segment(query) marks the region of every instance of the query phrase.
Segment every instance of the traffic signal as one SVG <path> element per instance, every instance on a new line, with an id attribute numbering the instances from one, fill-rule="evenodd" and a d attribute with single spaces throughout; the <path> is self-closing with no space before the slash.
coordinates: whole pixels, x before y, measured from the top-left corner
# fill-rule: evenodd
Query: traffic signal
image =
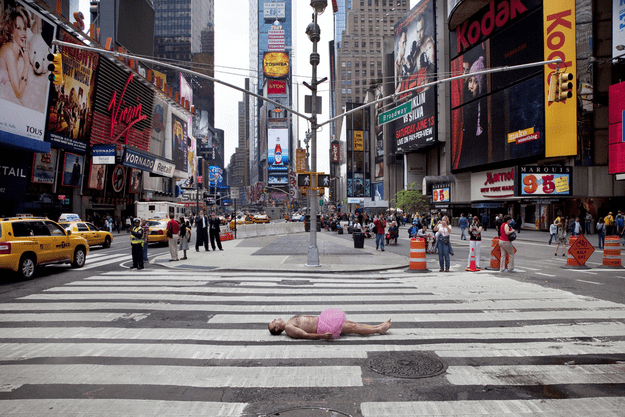
<path id="1" fill-rule="evenodd" d="M 558 94 L 556 100 L 559 101 L 565 100 L 573 97 L 573 91 L 572 93 L 573 85 L 572 81 L 573 79 L 573 73 L 563 72 L 559 73 Z"/>
<path id="2" fill-rule="evenodd" d="M 50 63 L 48 66 L 48 70 L 51 72 L 48 77 L 50 81 L 52 81 L 56 85 L 64 84 L 63 83 L 62 56 L 63 55 L 59 53 L 54 54 L 48 54 L 47 57 Z"/>
<path id="3" fill-rule="evenodd" d="M 557 101 L 556 98 L 559 88 L 559 75 L 558 71 L 550 74 L 549 79 L 548 101 L 549 102 L 553 102 Z"/>

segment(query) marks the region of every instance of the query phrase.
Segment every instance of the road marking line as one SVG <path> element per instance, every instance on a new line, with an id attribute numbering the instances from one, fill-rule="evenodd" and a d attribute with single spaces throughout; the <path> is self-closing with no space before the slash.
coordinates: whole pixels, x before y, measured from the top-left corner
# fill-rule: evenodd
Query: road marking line
<path id="1" fill-rule="evenodd" d="M 537 272 L 536 275 L 538 275 L 550 277 L 556 277 L 556 275 L 549 274 L 543 273 L 541 273 Z"/>
<path id="2" fill-rule="evenodd" d="M 571 270 L 576 272 L 588 274 L 595 275 L 599 274 L 597 272 L 593 272 L 584 270 L 575 269 L 571 269 Z"/>
<path id="3" fill-rule="evenodd" d="M 602 283 L 600 283 L 589 281 L 584 280 L 576 279 L 576 281 L 587 283 L 598 285 L 605 285 Z"/>

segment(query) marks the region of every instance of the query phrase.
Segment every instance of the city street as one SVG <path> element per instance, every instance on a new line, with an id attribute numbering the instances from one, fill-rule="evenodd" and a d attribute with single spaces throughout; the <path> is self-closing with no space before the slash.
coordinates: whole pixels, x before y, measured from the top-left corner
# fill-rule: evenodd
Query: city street
<path id="1" fill-rule="evenodd" d="M 90 251 L 84 269 L 50 266 L 30 281 L 0 283 L 0 416 L 128 415 L 241 416 L 371 416 L 572 415 L 622 416 L 625 406 L 625 310 L 622 269 L 600 269 L 602 252 L 593 253 L 587 270 L 563 269 L 567 258 L 553 255 L 555 245 L 548 246 L 541 232 L 522 232 L 516 242 L 518 273 L 464 272 L 469 245 L 455 234 L 451 273 L 439 273 L 437 255 L 427 255 L 430 273 L 409 273 L 405 267 L 374 271 L 323 272 L 313 268 L 299 272 L 258 270 L 226 271 L 166 265 L 167 247 L 150 247 L 151 263 L 144 271 L 130 271 L 127 234 L 116 235 L 111 249 Z M 318 313 L 327 308 L 341 308 L 350 320 L 374 325 L 392 318 L 393 325 L 386 335 L 348 335 L 332 341 L 293 340 L 284 335 L 272 336 L 266 328 L 271 319 Z M 207 254 L 207 259 L 227 258 L 235 267 L 254 263 L 254 259 L 237 261 L 237 254 L 263 237 L 224 242 L 225 251 Z M 408 265 L 409 244 L 405 227 L 400 229 L 400 244 L 387 246 L 385 253 L 404 256 Z M 489 265 L 491 228 L 481 250 L 481 267 Z M 319 237 L 341 244 L 352 236 L 322 231 Z M 384 255 L 371 252 L 372 238 L 367 240 L 361 259 Z"/>

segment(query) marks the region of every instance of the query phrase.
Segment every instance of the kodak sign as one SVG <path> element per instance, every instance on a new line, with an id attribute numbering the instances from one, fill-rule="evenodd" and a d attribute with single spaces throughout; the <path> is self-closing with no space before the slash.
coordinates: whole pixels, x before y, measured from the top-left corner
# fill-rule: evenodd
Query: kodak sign
<path id="1" fill-rule="evenodd" d="M 572 98 L 556 102 L 548 102 L 548 96 L 550 75 L 557 70 L 558 66 L 554 63 L 544 67 L 545 109 L 545 157 L 569 156 L 577 154 L 577 129 L 576 80 L 577 76 L 576 61 L 575 0 L 550 0 L 543 2 L 544 60 L 551 60 L 559 58 L 563 61 L 559 66 L 560 71 L 572 73 L 575 77 L 573 81 Z"/>

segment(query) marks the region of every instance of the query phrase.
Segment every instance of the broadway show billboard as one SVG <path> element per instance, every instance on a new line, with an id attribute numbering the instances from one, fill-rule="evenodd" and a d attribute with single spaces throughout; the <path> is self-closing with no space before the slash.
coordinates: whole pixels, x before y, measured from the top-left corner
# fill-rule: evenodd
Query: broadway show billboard
<path id="1" fill-rule="evenodd" d="M 434 7 L 434 0 L 423 0 L 395 25 L 394 31 L 395 37 L 395 50 L 394 77 L 395 93 L 399 93 L 429 82 L 434 79 L 436 72 L 436 47 L 435 43 L 436 33 Z M 404 153 L 428 146 L 434 143 L 437 137 L 436 124 L 436 88 L 433 86 L 398 95 L 398 104 L 412 99 L 412 111 L 394 122 L 395 139 L 398 153 Z"/>
<path id="2" fill-rule="evenodd" d="M 68 47 L 60 46 L 58 52 L 62 53 L 63 71 L 63 85 L 54 85 L 50 92 L 48 122 L 48 131 L 46 139 L 56 147 L 79 153 L 86 153 L 93 114 L 94 103 L 95 77 L 98 64 L 98 54 L 83 50 Z M 76 44 L 82 44 L 63 29 L 59 29 L 58 37 L 60 41 Z"/>
<path id="3" fill-rule="evenodd" d="M 50 86 L 47 55 L 53 51 L 52 44 L 55 34 L 56 26 L 22 2 L 5 0 L 0 2 L 0 27 L 5 29 L 0 37 L 0 143 L 7 144 L 32 151 L 50 152 L 50 145 L 44 141 L 48 95 Z"/>

